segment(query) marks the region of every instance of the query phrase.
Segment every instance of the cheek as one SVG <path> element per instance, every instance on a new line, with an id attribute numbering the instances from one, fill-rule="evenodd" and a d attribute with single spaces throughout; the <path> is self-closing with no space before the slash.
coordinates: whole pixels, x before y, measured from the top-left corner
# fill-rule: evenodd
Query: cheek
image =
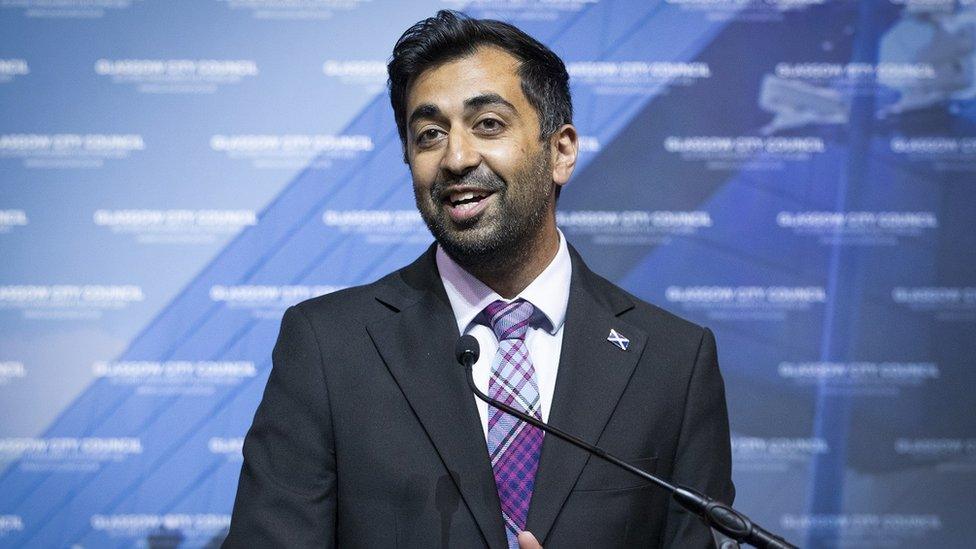
<path id="1" fill-rule="evenodd" d="M 412 183 L 415 189 L 423 189 L 430 188 L 437 175 L 437 170 L 425 165 L 421 163 L 415 163 L 410 169 Z"/>
<path id="2" fill-rule="evenodd" d="M 425 202 L 430 200 L 431 192 L 430 194 L 431 186 L 429 183 L 423 182 L 419 182 L 415 179 L 413 183 L 413 192 L 416 197 L 423 198 Z"/>
<path id="3" fill-rule="evenodd" d="M 513 147 L 498 147 L 484 150 L 482 154 L 482 159 L 486 166 L 505 181 L 510 183 L 517 172 L 526 154 L 523 148 Z"/>

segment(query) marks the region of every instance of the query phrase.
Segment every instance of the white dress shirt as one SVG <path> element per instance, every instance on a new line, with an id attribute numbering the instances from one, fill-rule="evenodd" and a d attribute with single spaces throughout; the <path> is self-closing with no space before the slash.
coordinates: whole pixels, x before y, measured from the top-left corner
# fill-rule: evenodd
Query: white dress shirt
<path id="1" fill-rule="evenodd" d="M 531 303 L 535 309 L 525 341 L 535 370 L 539 390 L 542 420 L 547 421 L 554 390 L 558 367 L 571 279 L 572 265 L 564 235 L 558 230 L 560 241 L 558 251 L 550 263 L 515 299 L 521 298 Z M 505 299 L 461 267 L 438 245 L 436 252 L 436 263 L 461 334 L 472 334 L 480 344 L 480 357 L 473 367 L 474 384 L 488 395 L 491 364 L 498 347 L 498 342 L 490 326 L 476 322 L 478 316 L 492 301 Z M 488 405 L 474 395 L 486 439 L 488 431 Z"/>

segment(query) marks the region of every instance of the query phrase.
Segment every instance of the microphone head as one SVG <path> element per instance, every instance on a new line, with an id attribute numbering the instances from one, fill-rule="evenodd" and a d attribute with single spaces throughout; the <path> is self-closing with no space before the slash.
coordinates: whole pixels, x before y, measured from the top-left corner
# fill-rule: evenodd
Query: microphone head
<path id="1" fill-rule="evenodd" d="M 469 334 L 465 334 L 458 339 L 455 348 L 455 355 L 459 363 L 465 366 L 472 364 L 478 360 L 480 352 L 480 347 L 476 338 Z"/>

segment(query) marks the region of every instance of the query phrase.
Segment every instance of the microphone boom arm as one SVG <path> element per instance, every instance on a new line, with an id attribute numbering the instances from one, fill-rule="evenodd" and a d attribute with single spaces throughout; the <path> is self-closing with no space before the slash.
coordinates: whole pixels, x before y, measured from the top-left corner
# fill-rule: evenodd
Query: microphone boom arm
<path id="1" fill-rule="evenodd" d="M 626 462 L 600 448 L 497 400 L 493 399 L 479 390 L 473 380 L 473 365 L 477 358 L 477 342 L 472 336 L 468 335 L 461 338 L 469 337 L 474 341 L 471 349 L 460 349 L 457 353 L 458 359 L 465 368 L 467 383 L 474 394 L 482 401 L 604 460 L 614 464 L 672 493 L 674 500 L 687 510 L 700 517 L 706 524 L 738 542 L 744 542 L 761 549 L 798 549 L 794 545 L 764 529 L 752 521 L 745 515 L 726 505 L 690 488 L 674 485 Z"/>

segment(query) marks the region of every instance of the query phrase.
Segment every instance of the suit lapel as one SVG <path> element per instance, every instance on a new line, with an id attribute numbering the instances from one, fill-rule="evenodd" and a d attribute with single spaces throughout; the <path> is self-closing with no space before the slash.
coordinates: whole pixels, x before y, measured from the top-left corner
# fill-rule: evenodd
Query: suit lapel
<path id="1" fill-rule="evenodd" d="M 446 466 L 490 547 L 506 547 L 506 541 L 497 492 L 478 413 L 462 367 L 458 365 L 453 353 L 455 343 L 459 336 L 452 310 L 436 271 L 432 249 L 401 273 L 403 285 L 376 297 L 396 312 L 370 324 L 367 329 L 382 357 Z"/>
<path id="2" fill-rule="evenodd" d="M 556 384 L 549 420 L 550 424 L 593 444 L 597 442 L 630 378 L 645 345 L 646 333 L 622 320 L 616 316 L 633 307 L 632 301 L 622 292 L 600 279 L 585 266 L 575 251 L 571 250 L 573 261 L 573 272 Z M 546 435 L 542 451 L 526 527 L 544 543 L 557 516 L 588 459 L 588 454 L 550 435 Z M 629 348 L 625 351 L 607 340 L 612 328 L 630 340 Z"/>

